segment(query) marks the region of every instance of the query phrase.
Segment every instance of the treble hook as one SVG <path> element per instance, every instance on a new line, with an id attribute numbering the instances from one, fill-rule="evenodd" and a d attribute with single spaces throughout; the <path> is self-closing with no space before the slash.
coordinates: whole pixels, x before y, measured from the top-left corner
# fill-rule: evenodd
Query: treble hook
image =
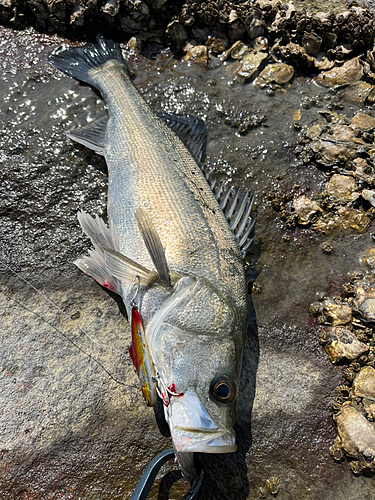
<path id="1" fill-rule="evenodd" d="M 149 463 L 136 486 L 135 490 L 129 500 L 146 500 L 147 496 L 150 491 L 156 476 L 159 470 L 164 463 L 175 456 L 173 449 L 167 449 L 160 453 Z M 183 500 L 194 500 L 197 498 L 203 479 L 203 469 L 200 474 L 196 476 L 196 477 L 192 483 L 189 491 L 185 496 Z"/>

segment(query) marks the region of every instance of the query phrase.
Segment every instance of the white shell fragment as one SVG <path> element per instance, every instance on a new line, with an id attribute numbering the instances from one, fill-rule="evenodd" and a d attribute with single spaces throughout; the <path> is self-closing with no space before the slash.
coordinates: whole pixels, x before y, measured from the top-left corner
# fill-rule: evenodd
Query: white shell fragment
<path id="1" fill-rule="evenodd" d="M 375 469 L 375 428 L 374 424 L 370 422 L 348 402 L 347 402 L 342 405 L 340 412 L 335 416 L 338 432 L 341 439 L 342 447 L 348 455 L 354 458 L 361 458 L 361 454 L 367 461 L 367 466 L 373 470 Z"/>

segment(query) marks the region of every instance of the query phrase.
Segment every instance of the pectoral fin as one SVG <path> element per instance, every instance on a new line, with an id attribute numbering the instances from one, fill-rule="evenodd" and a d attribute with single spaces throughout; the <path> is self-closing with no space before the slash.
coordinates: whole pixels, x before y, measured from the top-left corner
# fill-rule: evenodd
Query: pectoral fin
<path id="1" fill-rule="evenodd" d="M 110 248 L 105 247 L 101 247 L 101 251 L 103 252 L 106 266 L 112 275 L 121 281 L 125 281 L 132 282 L 137 277 L 139 280 L 140 284 L 148 286 L 157 280 L 158 277 L 156 273 L 151 271 L 120 253 Z"/>
<path id="2" fill-rule="evenodd" d="M 101 250 L 101 246 L 111 247 L 114 251 L 118 249 L 118 241 L 116 233 L 113 229 L 109 229 L 101 218 L 97 216 L 95 219 L 85 212 L 78 212 L 78 219 L 83 231 L 90 239 L 95 249 L 90 250 L 88 256 L 84 256 L 74 262 L 76 266 L 103 286 L 118 294 L 121 294 L 121 285 L 119 281 L 109 270 L 106 265 L 103 252 Z"/>
<path id="3" fill-rule="evenodd" d="M 167 286 L 170 286 L 169 272 L 163 247 L 159 236 L 149 216 L 140 208 L 138 208 L 135 213 L 135 218 L 140 232 L 145 243 L 147 249 L 153 262 L 161 281 Z"/>

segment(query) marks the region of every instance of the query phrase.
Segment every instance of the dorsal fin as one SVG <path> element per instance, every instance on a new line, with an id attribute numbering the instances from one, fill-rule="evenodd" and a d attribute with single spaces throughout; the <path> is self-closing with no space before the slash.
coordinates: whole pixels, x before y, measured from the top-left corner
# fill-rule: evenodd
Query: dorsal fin
<path id="1" fill-rule="evenodd" d="M 67 137 L 74 141 L 79 143 L 93 150 L 102 156 L 105 144 L 105 135 L 108 121 L 108 117 L 104 117 L 85 126 L 78 128 L 72 130 L 66 133 Z"/>
<path id="2" fill-rule="evenodd" d="M 242 193 L 240 188 L 236 188 L 233 186 L 225 186 L 223 181 L 219 181 L 210 173 L 206 169 L 202 169 L 204 174 L 214 195 L 217 200 L 235 237 L 241 250 L 242 256 L 245 257 L 254 239 L 253 235 L 256 221 L 256 213 L 253 209 L 255 195 L 250 193 L 250 191 L 246 191 Z"/>
<path id="3" fill-rule="evenodd" d="M 243 194 L 232 186 L 224 186 L 224 183 L 217 181 L 216 177 L 209 173 L 204 164 L 205 160 L 206 146 L 206 130 L 205 123 L 201 120 L 191 115 L 160 113 L 158 115 L 179 137 L 191 153 L 201 168 L 217 200 L 240 247 L 243 256 L 244 258 L 252 242 L 256 216 L 253 212 L 254 195 L 247 191 Z"/>
<path id="4" fill-rule="evenodd" d="M 158 113 L 158 115 L 178 136 L 190 152 L 200 167 L 202 167 L 205 161 L 206 151 L 206 127 L 204 122 L 198 118 L 188 115 L 180 114 Z"/>
<path id="5" fill-rule="evenodd" d="M 140 232 L 152 260 L 162 282 L 169 287 L 170 283 L 169 272 L 163 247 L 159 236 L 150 218 L 142 208 L 138 208 L 135 213 L 135 218 Z"/>

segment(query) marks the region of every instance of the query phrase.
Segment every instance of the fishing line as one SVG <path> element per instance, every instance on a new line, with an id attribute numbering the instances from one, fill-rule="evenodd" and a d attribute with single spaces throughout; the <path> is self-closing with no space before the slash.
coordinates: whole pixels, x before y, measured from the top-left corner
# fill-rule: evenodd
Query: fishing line
<path id="1" fill-rule="evenodd" d="M 29 309 L 23 304 L 12 298 L 7 295 L 7 299 L 12 301 L 30 313 L 34 315 L 55 330 L 58 334 L 66 339 L 87 356 L 98 364 L 108 375 L 112 379 L 117 383 L 121 385 L 127 385 L 124 383 L 119 381 L 104 367 L 102 363 L 95 358 L 95 357 L 88 353 L 65 334 L 44 318 L 38 313 Z M 25 283 L 39 295 L 48 303 L 50 304 L 69 321 L 75 321 L 47 296 L 39 290 L 31 283 L 27 279 L 23 277 L 2 261 L 0 259 L 0 264 L 2 265 L 12 273 L 19 279 Z M 127 356 L 122 352 L 114 347 L 99 343 L 88 334 L 83 328 L 76 324 L 75 327 L 89 339 L 93 343 L 101 347 L 110 349 L 118 353 L 122 356 Z"/>

